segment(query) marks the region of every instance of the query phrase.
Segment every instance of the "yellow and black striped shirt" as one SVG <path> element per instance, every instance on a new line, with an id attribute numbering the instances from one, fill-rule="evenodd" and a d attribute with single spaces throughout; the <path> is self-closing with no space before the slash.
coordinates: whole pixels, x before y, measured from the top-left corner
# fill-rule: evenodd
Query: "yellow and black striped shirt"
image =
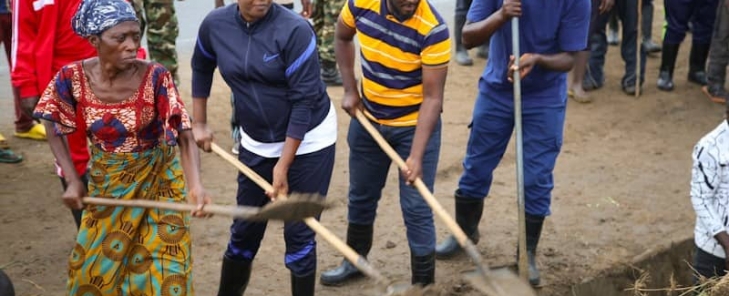
<path id="1" fill-rule="evenodd" d="M 361 60 L 363 76 L 362 83 L 362 94 L 367 116 L 381 124 L 393 126 L 413 126 L 417 124 L 418 112 L 423 99 L 422 67 L 446 66 L 450 59 L 451 51 L 451 44 L 448 27 L 443 19 L 427 0 L 421 0 L 412 17 L 405 20 L 398 20 L 396 16 L 390 13 L 384 0 L 348 0 L 340 15 L 341 21 L 346 25 L 356 29 L 361 51 Z"/>

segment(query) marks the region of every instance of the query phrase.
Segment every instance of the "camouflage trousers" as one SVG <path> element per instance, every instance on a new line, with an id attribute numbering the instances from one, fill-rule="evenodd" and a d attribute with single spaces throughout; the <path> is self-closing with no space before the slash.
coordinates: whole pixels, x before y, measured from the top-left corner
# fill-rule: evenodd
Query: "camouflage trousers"
<path id="1" fill-rule="evenodd" d="M 178 21 L 176 15 L 174 4 L 174 0 L 133 0 L 133 6 L 140 21 L 142 32 L 144 33 L 146 28 L 148 50 L 151 60 L 162 64 L 173 76 L 177 85 L 179 83 L 178 72 L 178 61 L 176 49 L 176 40 L 179 34 Z"/>
<path id="2" fill-rule="evenodd" d="M 319 58 L 322 63 L 327 62 L 334 63 L 336 62 L 334 49 L 335 27 L 340 13 L 347 0 L 316 0 L 312 18 L 314 25 L 315 32 L 317 36 L 317 43 Z"/>

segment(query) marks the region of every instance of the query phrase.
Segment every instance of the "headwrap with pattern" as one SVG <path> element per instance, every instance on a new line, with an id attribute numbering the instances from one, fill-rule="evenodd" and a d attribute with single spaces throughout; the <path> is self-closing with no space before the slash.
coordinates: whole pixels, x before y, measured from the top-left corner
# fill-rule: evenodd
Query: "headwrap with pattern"
<path id="1" fill-rule="evenodd" d="M 106 30 L 123 22 L 130 21 L 134 21 L 139 22 L 135 12 L 131 5 L 125 0 L 83 0 L 79 5 L 78 9 L 72 20 L 71 24 L 74 31 L 77 35 L 85 38 L 94 35 L 100 34 Z"/>

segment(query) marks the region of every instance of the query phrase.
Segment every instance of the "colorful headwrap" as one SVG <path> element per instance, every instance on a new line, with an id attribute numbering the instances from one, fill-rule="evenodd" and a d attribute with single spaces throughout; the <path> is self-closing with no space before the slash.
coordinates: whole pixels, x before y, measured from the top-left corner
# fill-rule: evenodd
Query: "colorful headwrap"
<path id="1" fill-rule="evenodd" d="M 123 22 L 130 21 L 134 21 L 139 22 L 135 12 L 131 5 L 125 0 L 83 0 L 80 4 L 77 11 L 72 20 L 72 27 L 75 33 L 80 36 L 85 38 L 94 35 L 100 34 L 106 30 Z"/>

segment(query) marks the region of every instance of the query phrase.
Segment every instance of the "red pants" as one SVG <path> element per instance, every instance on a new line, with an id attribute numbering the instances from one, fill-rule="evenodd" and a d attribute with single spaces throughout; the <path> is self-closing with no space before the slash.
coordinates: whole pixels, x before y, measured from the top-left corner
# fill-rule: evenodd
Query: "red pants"
<path id="1" fill-rule="evenodd" d="M 4 47 L 8 63 L 12 70 L 11 52 L 12 32 L 12 19 L 11 14 L 0 14 L 0 41 L 4 46 Z M 30 129 L 35 123 L 32 117 L 21 110 L 20 105 L 20 100 L 17 89 L 18 88 L 12 87 L 14 102 L 16 120 L 15 123 L 16 132 L 24 132 Z"/>

